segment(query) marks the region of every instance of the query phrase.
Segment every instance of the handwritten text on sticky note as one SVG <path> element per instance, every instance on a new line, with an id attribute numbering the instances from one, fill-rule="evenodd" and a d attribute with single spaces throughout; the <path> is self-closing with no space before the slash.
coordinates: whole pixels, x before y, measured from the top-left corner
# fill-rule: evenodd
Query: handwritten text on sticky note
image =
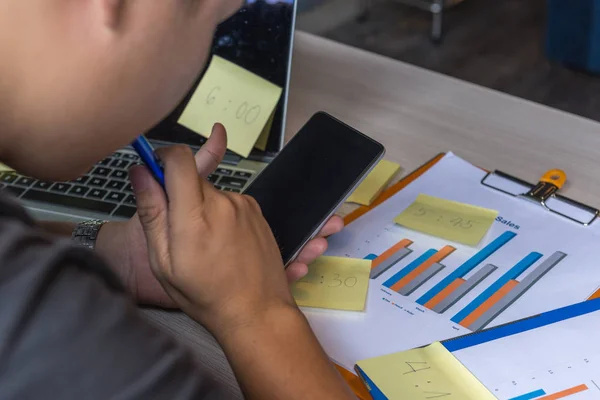
<path id="1" fill-rule="evenodd" d="M 368 288 L 371 265 L 371 260 L 354 259 L 337 257 L 320 257 L 310 265 L 308 274 L 292 286 L 292 293 L 299 306 L 345 310 L 360 311 L 364 310 Z"/>
<path id="2" fill-rule="evenodd" d="M 181 116 L 178 122 L 191 130 L 205 137 L 210 137 L 213 125 L 218 122 L 224 125 L 228 133 L 228 148 L 242 156 L 247 157 L 273 114 L 281 96 L 282 89 L 266 80 L 218 56 L 214 56 L 205 74 Z"/>
<path id="3" fill-rule="evenodd" d="M 400 165 L 396 163 L 386 160 L 382 160 L 378 164 L 367 176 L 363 182 L 359 186 L 352 194 L 347 201 L 363 205 L 370 205 L 390 182 L 400 170 Z"/>
<path id="4" fill-rule="evenodd" d="M 492 400 L 496 399 L 484 385 L 476 378 L 440 343 L 436 342 L 430 346 L 370 359 L 359 361 L 357 365 L 389 399 L 402 399 L 421 400 L 437 398 L 451 400 Z"/>
<path id="5" fill-rule="evenodd" d="M 396 223 L 425 233 L 472 246 L 477 245 L 490 228 L 498 214 L 498 211 L 442 199 L 431 196 L 420 194 L 415 202 L 394 219 Z"/>

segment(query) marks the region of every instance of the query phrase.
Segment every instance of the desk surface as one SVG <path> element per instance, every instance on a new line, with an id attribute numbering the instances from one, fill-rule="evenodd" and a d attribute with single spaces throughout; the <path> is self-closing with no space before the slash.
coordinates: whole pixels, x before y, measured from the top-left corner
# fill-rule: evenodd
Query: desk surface
<path id="1" fill-rule="evenodd" d="M 569 179 L 564 191 L 569 197 L 600 207 L 600 128 L 598 123 L 419 68 L 299 32 L 296 37 L 287 130 L 288 139 L 316 112 L 323 109 L 383 143 L 387 149 L 387 158 L 401 164 L 409 172 L 440 152 L 451 151 L 484 169 L 498 169 L 535 183 L 546 170 L 559 167 L 567 172 Z M 240 396 L 231 372 L 217 344 L 203 329 L 181 314 L 146 309 L 147 316 L 194 348 L 204 363 L 214 366 L 216 378 L 231 385 L 232 397 Z"/>

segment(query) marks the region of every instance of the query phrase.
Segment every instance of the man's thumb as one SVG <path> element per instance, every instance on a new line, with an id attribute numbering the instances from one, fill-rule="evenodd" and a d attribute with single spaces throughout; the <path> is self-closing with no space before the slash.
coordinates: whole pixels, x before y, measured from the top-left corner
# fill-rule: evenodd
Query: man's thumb
<path id="1" fill-rule="evenodd" d="M 146 167 L 140 166 L 132 168 L 129 173 L 131 182 L 135 193 L 137 206 L 137 213 L 139 218 L 147 240 L 150 257 L 161 265 L 166 261 L 165 257 L 168 257 L 168 205 L 166 196 L 161 186 L 156 182 L 151 174 Z"/>

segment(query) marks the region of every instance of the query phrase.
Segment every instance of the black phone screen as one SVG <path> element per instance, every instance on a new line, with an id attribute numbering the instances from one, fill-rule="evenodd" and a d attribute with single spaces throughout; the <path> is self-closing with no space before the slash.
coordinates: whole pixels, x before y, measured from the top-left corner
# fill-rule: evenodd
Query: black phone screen
<path id="1" fill-rule="evenodd" d="M 270 226 L 279 245 L 284 262 L 286 266 L 307 241 L 313 236 L 323 223 L 347 197 L 356 185 L 381 157 L 385 151 L 382 145 L 325 113 L 317 113 L 309 121 L 283 149 L 280 153 L 250 185 L 244 193 L 255 198 L 260 205 L 266 220 Z"/>

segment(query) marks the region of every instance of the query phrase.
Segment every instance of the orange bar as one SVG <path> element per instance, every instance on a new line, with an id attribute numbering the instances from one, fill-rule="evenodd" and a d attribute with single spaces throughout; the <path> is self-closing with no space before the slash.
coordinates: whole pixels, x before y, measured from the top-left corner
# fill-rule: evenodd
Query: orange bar
<path id="1" fill-rule="evenodd" d="M 432 309 L 449 296 L 453 292 L 465 282 L 465 280 L 461 278 L 458 278 L 454 281 L 444 289 L 425 304 L 425 307 Z"/>
<path id="2" fill-rule="evenodd" d="M 519 282 L 515 280 L 510 280 L 487 300 L 470 314 L 461 321 L 460 325 L 467 328 L 481 316 L 499 301 L 515 287 Z"/>
<path id="3" fill-rule="evenodd" d="M 600 298 L 600 289 L 597 290 L 597 291 L 588 298 L 588 300 L 593 300 L 599 298 Z"/>
<path id="4" fill-rule="evenodd" d="M 538 398 L 537 400 L 555 400 L 564 398 L 571 395 L 585 391 L 589 389 L 585 384 L 584 384 L 553 394 Z"/>
<path id="5" fill-rule="evenodd" d="M 409 273 L 403 278 L 390 287 L 391 290 L 397 291 L 402 288 L 423 272 L 430 268 L 433 264 L 441 261 L 457 249 L 451 246 L 446 246 L 432 256 L 415 269 Z"/>
<path id="6" fill-rule="evenodd" d="M 406 247 L 412 244 L 413 242 L 407 239 L 404 239 L 380 255 L 372 261 L 372 269 L 376 267 L 386 260 L 394 254 L 401 249 Z"/>

